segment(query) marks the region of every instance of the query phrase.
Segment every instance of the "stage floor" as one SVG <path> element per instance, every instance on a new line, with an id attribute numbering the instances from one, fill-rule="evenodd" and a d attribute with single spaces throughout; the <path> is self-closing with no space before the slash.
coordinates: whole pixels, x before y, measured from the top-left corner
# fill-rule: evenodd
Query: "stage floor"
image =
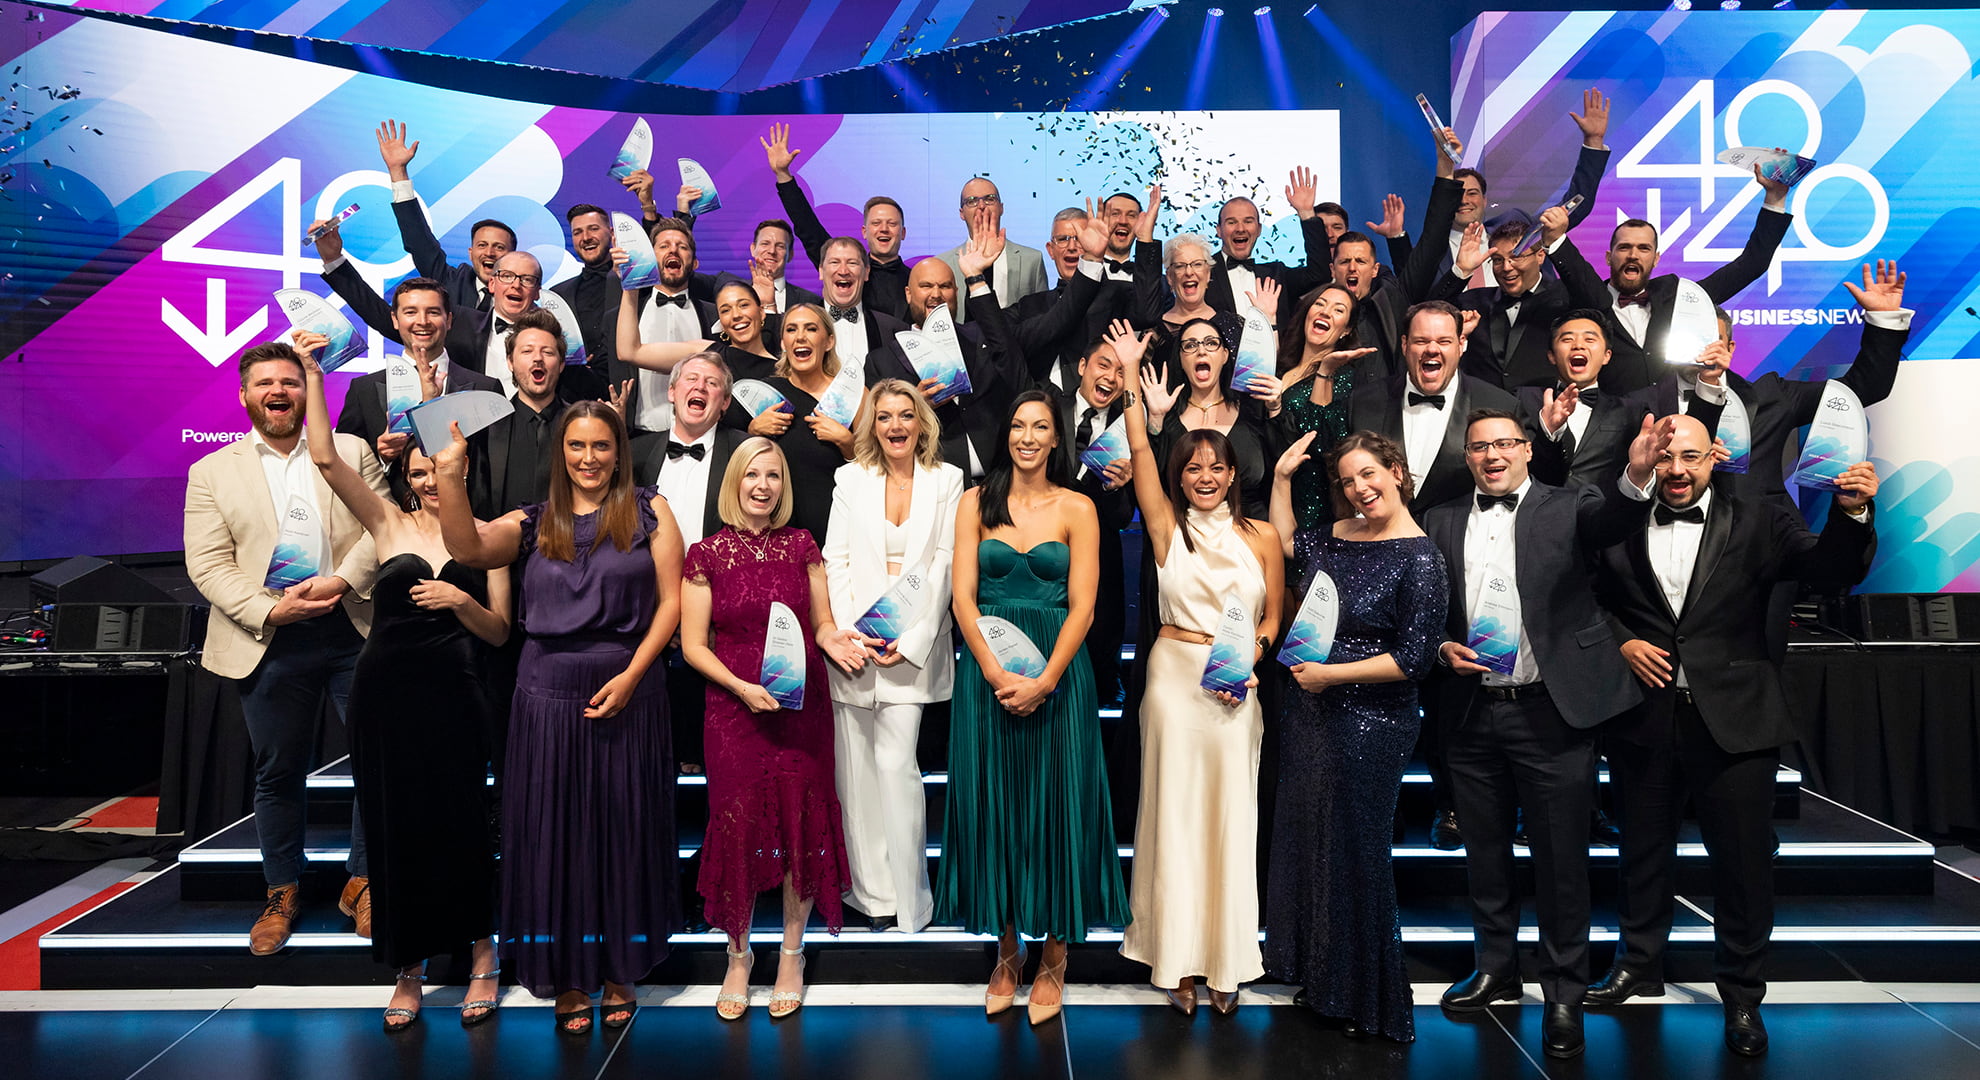
<path id="1" fill-rule="evenodd" d="M 983 1017 L 977 985 L 817 986 L 798 1015 L 772 1023 L 763 1009 L 764 986 L 743 1021 L 726 1024 L 712 1013 L 713 987 L 642 987 L 642 1008 L 626 1031 L 563 1039 L 553 1033 L 549 1005 L 511 988 L 497 1017 L 470 1032 L 460 1028 L 450 1007 L 461 999 L 458 986 L 432 989 L 420 1024 L 397 1036 L 380 1032 L 381 987 L 331 987 L 164 991 L 30 992 L 0 995 L 0 1046 L 8 1047 L 9 1075 L 94 1080 L 232 1077 L 241 1080 L 371 1077 L 734 1077 L 981 1080 L 1024 1077 L 1159 1080 L 1288 1077 L 1618 1077 L 1970 1078 L 1980 1074 L 1980 985 L 1821 982 L 1775 984 L 1764 1012 L 1773 1050 L 1758 1061 L 1735 1058 L 1720 1045 L 1722 1014 L 1707 986 L 1673 985 L 1662 1003 L 1637 1002 L 1586 1017 L 1587 1053 L 1580 1061 L 1553 1062 L 1540 1055 L 1538 1003 L 1532 1000 L 1456 1021 L 1433 1005 L 1442 985 L 1417 985 L 1417 1042 L 1407 1047 L 1378 1040 L 1349 1041 L 1272 986 L 1250 991 L 1234 1016 L 1218 1016 L 1203 1002 L 1194 1018 L 1182 1018 L 1145 987 L 1073 985 L 1062 1018 L 1032 1030 L 1020 1008 L 993 1020 Z"/>

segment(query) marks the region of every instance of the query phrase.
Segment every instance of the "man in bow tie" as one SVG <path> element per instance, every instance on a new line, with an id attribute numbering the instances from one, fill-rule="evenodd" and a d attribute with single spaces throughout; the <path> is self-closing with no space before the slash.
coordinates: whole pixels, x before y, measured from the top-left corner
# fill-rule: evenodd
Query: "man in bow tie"
<path id="1" fill-rule="evenodd" d="M 1658 459 L 1655 513 L 1648 529 L 1599 551 L 1595 575 L 1602 605 L 1611 615 L 1620 654 L 1643 688 L 1644 703 L 1608 725 L 1603 738 L 1622 820 L 1620 940 L 1613 967 L 1585 996 L 1590 1005 L 1664 994 L 1662 958 L 1672 924 L 1677 833 L 1687 795 L 1695 807 L 1714 882 L 1715 981 L 1725 1010 L 1727 1048 L 1745 1057 L 1763 1054 L 1769 1041 L 1758 1010 L 1766 988 L 1762 972 L 1773 925 L 1772 857 L 1775 845 L 1771 822 L 1779 748 L 1796 738 L 1779 668 L 1767 646 L 1768 598 L 1778 580 L 1802 580 L 1843 587 L 1862 581 L 1875 552 L 1872 501 L 1879 485 L 1876 470 L 1866 461 L 1844 471 L 1823 531 L 1814 535 L 1786 500 L 1746 498 L 1713 469 L 1712 436 L 1695 416 L 1669 419 L 1673 437 Z"/>
<path id="2" fill-rule="evenodd" d="M 392 208 L 406 253 L 412 258 L 416 275 L 440 281 L 455 310 L 487 312 L 491 304 L 490 281 L 500 258 L 519 247 L 514 229 L 497 219 L 484 219 L 471 224 L 468 262 L 451 265 L 417 197 L 409 169 L 420 143 L 407 143 L 408 127 L 392 119 L 381 123 L 375 132 L 392 191 Z"/>
<path id="3" fill-rule="evenodd" d="M 864 308 L 880 311 L 897 318 L 905 315 L 905 293 L 909 269 L 901 253 L 906 231 L 900 203 L 882 194 L 867 199 L 862 211 L 861 248 L 865 264 Z M 819 218 L 808 196 L 793 175 L 792 167 L 802 150 L 790 148 L 790 124 L 771 124 L 766 137 L 759 138 L 775 180 L 779 197 L 793 226 L 797 239 L 823 278 L 827 275 L 826 248 L 836 239 Z"/>
<path id="4" fill-rule="evenodd" d="M 1462 363 L 1463 371 L 1509 390 L 1519 387 L 1553 385 L 1556 373 L 1550 354 L 1550 326 L 1569 307 L 1566 287 L 1542 273 L 1546 252 L 1537 244 L 1524 253 L 1514 254 L 1530 229 L 1523 219 L 1500 223 L 1487 234 L 1482 225 L 1465 229 L 1452 269 L 1431 289 L 1430 298 L 1450 300 L 1463 310 L 1479 313 L 1480 331 L 1470 337 Z M 1489 266 L 1496 285 L 1473 289 L 1465 287 L 1480 264 Z"/>
<path id="5" fill-rule="evenodd" d="M 1551 1057 L 1576 1057 L 1583 1049 L 1581 1006 L 1588 966 L 1589 896 L 1587 856 L 1595 727 L 1643 700 L 1594 595 L 1587 567 L 1594 552 L 1642 528 L 1656 463 L 1671 433 L 1645 416 L 1630 446 L 1626 472 L 1578 490 L 1539 484 L 1529 474 L 1530 438 L 1512 412 L 1479 409 L 1468 417 L 1464 450 L 1473 487 L 1466 497 L 1434 508 L 1422 517 L 1425 532 L 1442 552 L 1449 575 L 1451 604 L 1439 661 L 1424 695 L 1427 717 L 1442 729 L 1464 845 L 1477 970 L 1444 993 L 1442 1007 L 1455 1013 L 1480 1012 L 1495 1002 L 1519 1000 L 1522 988 L 1517 949 L 1519 899 L 1511 834 L 1516 809 L 1524 813 L 1536 886 L 1545 1051 Z"/>
<path id="6" fill-rule="evenodd" d="M 1240 302 L 1255 288 L 1258 276 L 1275 278 L 1281 287 L 1280 311 L 1266 312 L 1275 326 L 1283 324 L 1297 298 L 1330 279 L 1332 249 L 1326 228 L 1313 209 L 1317 203 L 1317 178 L 1312 171 L 1302 166 L 1292 171 L 1284 195 L 1298 216 L 1304 250 L 1304 264 L 1296 267 L 1277 261 L 1259 261 L 1253 255 L 1263 232 L 1259 208 L 1251 199 L 1241 196 L 1228 200 L 1219 210 L 1217 232 L 1221 248 L 1212 263 L 1211 277 L 1204 296 L 1207 303 L 1218 311 L 1241 313 Z"/>
<path id="7" fill-rule="evenodd" d="M 695 239 L 688 223 L 678 218 L 663 218 L 653 224 L 649 231 L 660 275 L 657 285 L 621 293 L 610 372 L 615 398 L 633 436 L 667 431 L 672 423 L 672 395 L 669 389 L 670 371 L 639 367 L 626 360 L 637 353 L 642 343 L 695 341 L 715 336 L 718 320 L 712 303 L 693 297 L 694 282 L 699 263 Z"/>
<path id="8" fill-rule="evenodd" d="M 1136 263 L 1116 263 L 1110 215 L 1093 216 L 1089 208 L 1069 207 L 1056 214 L 1047 251 L 1060 275 L 1056 287 L 1022 298 L 1009 313 L 1028 377 L 1061 393 L 1080 384 L 1079 368 L 1092 342 L 1099 340 L 1113 320 L 1125 319 L 1138 328 L 1149 328 L 1160 316 L 1162 277 L 1160 245 L 1148 241 L 1134 247 Z M 1106 202 L 1137 207 L 1141 204 L 1130 196 L 1115 195 Z M 1115 265 L 1130 267 L 1127 275 L 1115 277 Z M 1138 288 L 1133 280 L 1136 266 L 1144 277 Z M 1128 222 L 1130 245 L 1134 245 L 1134 221 Z"/>
<path id="9" fill-rule="evenodd" d="M 1576 309 L 1554 318 L 1548 338 L 1556 379 L 1552 386 L 1520 386 L 1516 392 L 1523 409 L 1537 419 L 1538 435 L 1534 444 L 1532 471 L 1543 482 L 1571 487 L 1596 482 L 1622 467 L 1626 450 L 1642 417 L 1649 411 L 1637 395 L 1614 395 L 1599 389 L 1600 374 L 1609 361 L 1608 322 L 1600 311 Z"/>

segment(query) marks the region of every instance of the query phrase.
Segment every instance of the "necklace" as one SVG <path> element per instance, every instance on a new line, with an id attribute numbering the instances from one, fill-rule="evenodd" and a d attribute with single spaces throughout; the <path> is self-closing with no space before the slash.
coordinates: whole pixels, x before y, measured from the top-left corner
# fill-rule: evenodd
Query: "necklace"
<path id="1" fill-rule="evenodd" d="M 888 472 L 887 477 L 888 481 L 893 484 L 896 490 L 905 492 L 909 490 L 913 478 L 911 473 L 904 479 L 896 480 L 892 474 Z"/>
<path id="2" fill-rule="evenodd" d="M 1215 401 L 1209 404 L 1199 404 L 1193 400 L 1188 402 L 1188 407 L 1194 408 L 1207 415 L 1214 409 L 1222 407 L 1226 403 L 1226 399 L 1221 396 Z"/>

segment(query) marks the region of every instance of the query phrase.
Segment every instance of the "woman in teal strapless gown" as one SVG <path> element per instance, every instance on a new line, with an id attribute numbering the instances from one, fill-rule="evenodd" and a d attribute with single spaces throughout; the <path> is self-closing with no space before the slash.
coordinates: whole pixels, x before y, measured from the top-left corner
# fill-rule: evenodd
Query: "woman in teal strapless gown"
<path id="1" fill-rule="evenodd" d="M 1098 578 L 1098 520 L 1091 501 L 1069 487 L 1070 469 L 1055 405 L 1046 393 L 1032 390 L 1016 398 L 1007 432 L 982 485 L 964 494 L 957 518 L 952 607 L 967 644 L 955 678 L 943 855 L 934 887 L 937 920 L 1000 936 L 999 959 L 986 993 L 986 1011 L 994 1015 L 1012 1005 L 1024 960 L 1021 935 L 1048 937 L 1027 1006 L 1033 1024 L 1052 1019 L 1062 1007 L 1067 941 L 1084 941 L 1089 925 L 1123 925 L 1127 906 L 1114 840 L 1091 667 L 1082 643 L 1091 626 Z M 995 616 L 1016 625 L 1047 657 L 1043 674 L 1031 679 L 1004 670 L 977 625 L 978 616 Z"/>

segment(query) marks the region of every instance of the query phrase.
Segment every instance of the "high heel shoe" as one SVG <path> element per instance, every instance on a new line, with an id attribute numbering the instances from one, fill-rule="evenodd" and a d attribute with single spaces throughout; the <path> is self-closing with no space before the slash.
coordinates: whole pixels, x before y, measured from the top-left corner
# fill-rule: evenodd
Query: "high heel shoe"
<path id="1" fill-rule="evenodd" d="M 1014 1003 L 1017 986 L 1021 983 L 1022 970 L 1026 957 L 1026 946 L 1020 937 L 1017 951 L 1007 958 L 1002 954 L 1000 946 L 999 956 L 991 976 L 991 982 L 995 982 L 999 972 L 1009 969 L 1012 977 L 1012 992 L 1007 994 L 995 994 L 985 988 L 986 1016 L 994 1016 L 1008 1010 Z"/>
<path id="2" fill-rule="evenodd" d="M 716 1000 L 716 1009 L 718 1016 L 726 1021 L 734 1021 L 740 1019 L 747 1011 L 749 1004 L 749 998 L 746 981 L 745 990 L 742 994 L 726 994 L 718 993 Z M 731 960 L 749 958 L 753 967 L 753 950 L 746 948 L 740 951 L 725 949 L 726 956 Z"/>
<path id="3" fill-rule="evenodd" d="M 1176 988 L 1162 988 L 1165 996 L 1171 1007 L 1186 1016 L 1193 1016 L 1197 1002 L 1193 977 L 1185 977 Z"/>
<path id="4" fill-rule="evenodd" d="M 460 1004 L 460 1023 L 463 1028 L 476 1026 L 491 1017 L 499 1004 L 499 999 L 496 995 L 481 999 L 465 1000 Z M 499 978 L 501 969 L 498 965 L 495 969 L 484 973 L 471 973 L 469 981 L 470 989 L 476 981 L 487 980 L 496 980 L 494 994 L 499 996 Z M 483 1010 L 470 1017 L 469 1012 L 476 1009 Z"/>
<path id="5" fill-rule="evenodd" d="M 1224 1015 L 1229 1015 L 1235 1012 L 1239 1005 L 1239 991 L 1235 990 L 1228 992 L 1219 991 L 1212 988 L 1210 992 L 1211 1004 L 1218 1013 Z"/>
<path id="6" fill-rule="evenodd" d="M 802 1006 L 804 991 L 802 985 L 798 991 L 773 991 L 769 998 L 768 1013 L 772 1019 L 781 1019 L 796 1013 Z M 804 950 L 801 944 L 797 949 L 779 948 L 780 955 L 797 957 L 801 978 L 805 965 Z"/>
<path id="7" fill-rule="evenodd" d="M 1033 994 L 1027 1002 L 1027 1012 L 1031 1025 L 1038 1025 L 1048 1022 L 1059 1015 L 1062 1009 L 1065 992 L 1066 955 L 1062 953 L 1060 961 L 1055 965 L 1043 962 L 1033 982 Z M 1058 984 L 1060 1001 L 1048 1005 L 1037 1002 L 1035 992 L 1037 985 L 1048 978 Z"/>
<path id="8" fill-rule="evenodd" d="M 388 1007 L 383 1012 L 383 1029 L 389 1033 L 401 1032 L 412 1026 L 419 1018 L 420 1010 L 395 1007 Z M 400 981 L 415 981 L 423 985 L 427 980 L 427 976 L 423 972 L 418 974 L 399 973 L 396 978 Z M 394 1023 L 394 1019 L 403 1019 L 401 1023 Z"/>

